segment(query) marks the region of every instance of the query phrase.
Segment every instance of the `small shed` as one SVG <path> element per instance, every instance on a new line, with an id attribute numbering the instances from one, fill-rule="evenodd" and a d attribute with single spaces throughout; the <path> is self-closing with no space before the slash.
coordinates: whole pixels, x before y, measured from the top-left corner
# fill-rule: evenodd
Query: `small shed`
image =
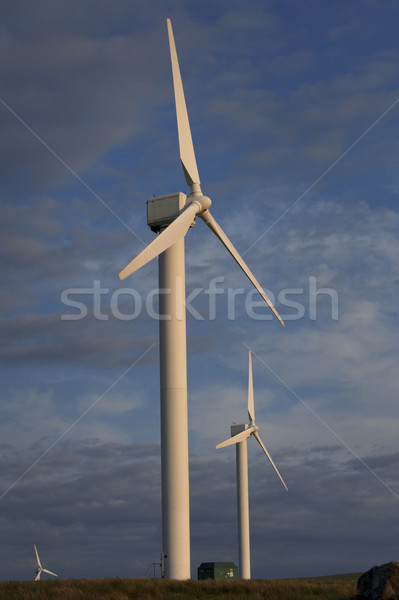
<path id="1" fill-rule="evenodd" d="M 201 564 L 198 568 L 198 580 L 210 579 L 221 580 L 234 580 L 238 579 L 238 569 L 236 565 L 232 562 L 206 562 Z"/>

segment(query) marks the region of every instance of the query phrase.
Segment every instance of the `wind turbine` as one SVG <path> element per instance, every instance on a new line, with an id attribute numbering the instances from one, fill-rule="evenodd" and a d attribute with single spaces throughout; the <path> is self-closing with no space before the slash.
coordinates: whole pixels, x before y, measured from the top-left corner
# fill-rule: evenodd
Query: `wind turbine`
<path id="1" fill-rule="evenodd" d="M 186 181 L 190 189 L 190 196 L 180 193 L 153 198 L 147 201 L 147 223 L 158 236 L 120 272 L 119 277 L 124 279 L 158 256 L 159 260 L 159 307 L 161 438 L 162 510 L 163 550 L 165 556 L 165 577 L 169 579 L 190 579 L 189 484 L 188 451 L 186 342 L 184 237 L 198 215 L 222 242 L 280 321 L 284 325 L 281 318 L 253 274 L 209 211 L 211 200 L 202 194 L 175 44 L 171 22 L 168 18 L 167 25 L 173 77 L 180 157 Z"/>
<path id="2" fill-rule="evenodd" d="M 36 572 L 36 576 L 35 581 L 39 581 L 42 572 L 58 577 L 58 575 L 48 570 L 43 568 L 41 564 L 36 545 L 34 545 L 37 561 L 37 565 L 38 565 L 35 571 Z"/>
<path id="3" fill-rule="evenodd" d="M 248 404 L 248 408 L 249 424 L 231 426 L 231 437 L 225 441 L 216 446 L 217 449 L 234 444 L 236 444 L 236 460 L 237 494 L 238 527 L 239 541 L 239 572 L 242 579 L 251 579 L 250 558 L 249 506 L 248 491 L 248 469 L 247 446 L 247 439 L 252 436 L 256 439 L 269 460 L 281 481 L 287 491 L 289 491 L 283 479 L 266 448 L 260 438 L 258 432 L 258 427 L 255 423 L 255 417 L 253 387 L 252 366 L 251 352 L 249 352 Z"/>

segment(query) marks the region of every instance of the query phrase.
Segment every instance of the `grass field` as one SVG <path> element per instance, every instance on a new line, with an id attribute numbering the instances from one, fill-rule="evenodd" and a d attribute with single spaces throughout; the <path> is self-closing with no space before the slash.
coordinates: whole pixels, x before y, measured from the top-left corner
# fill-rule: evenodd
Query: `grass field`
<path id="1" fill-rule="evenodd" d="M 159 579 L 143 579 L 59 580 L 11 582 L 0 582 L 0 600 L 171 600 L 334 600 L 355 595 L 358 574 L 349 574 L 312 578 L 275 580 L 259 580 L 227 582 L 210 580 L 202 581 L 167 581 Z"/>

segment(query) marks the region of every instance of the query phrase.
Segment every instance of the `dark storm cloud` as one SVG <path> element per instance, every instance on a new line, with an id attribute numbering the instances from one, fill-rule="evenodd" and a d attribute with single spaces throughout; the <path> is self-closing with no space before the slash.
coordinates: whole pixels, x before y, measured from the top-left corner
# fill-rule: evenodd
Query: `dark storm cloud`
<path id="1" fill-rule="evenodd" d="M 31 570 L 17 574 L 20 569 L 18 564 L 22 557 L 29 557 L 34 543 L 43 548 L 43 558 L 49 547 L 49 539 L 54 536 L 58 541 L 46 555 L 63 570 L 62 577 L 72 576 L 75 567 L 66 559 L 62 568 L 60 564 L 64 543 L 75 545 L 73 554 L 82 566 L 81 576 L 91 572 L 94 577 L 100 563 L 106 561 L 115 575 L 129 572 L 133 561 L 138 563 L 137 572 L 143 576 L 145 569 L 158 555 L 160 516 L 160 465 L 158 445 L 144 444 L 121 445 L 115 444 L 105 445 L 93 440 L 67 440 L 58 445 L 2 500 L 4 529 L 8 529 L 10 521 L 20 532 L 22 544 L 15 556 L 15 577 L 31 578 Z M 24 469 L 31 456 L 38 454 L 36 447 L 28 456 L 16 458 L 11 472 Z M 107 542 L 99 545 L 96 538 L 105 534 Z M 126 562 L 120 561 L 119 555 L 121 551 L 126 553 Z M 143 534 L 147 541 L 136 542 Z M 153 539 L 156 530 L 158 539 Z"/>
<path id="2" fill-rule="evenodd" d="M 6 15 L 0 37 L 0 44 L 2 60 L 0 66 L 3 76 L 3 86 L 1 114 L 3 138 L 1 167 L 5 183 L 19 177 L 26 186 L 48 187 L 71 175 L 52 153 L 57 154 L 74 171 L 80 171 L 89 166 L 111 147 L 120 144 L 142 128 L 143 121 L 138 98 L 154 97 L 152 79 L 147 77 L 152 61 L 151 52 L 146 53 L 145 68 L 142 58 L 143 35 L 138 32 L 133 36 L 122 33 L 102 32 L 94 27 L 88 29 L 84 24 L 90 13 L 97 13 L 97 7 L 88 8 L 55 6 L 42 8 L 29 6 L 25 9 L 33 16 L 30 22 L 26 15 L 21 19 L 21 7 L 17 15 Z M 156 47 L 156 38 L 150 48 Z M 23 31 L 17 30 L 20 23 Z"/>
<path id="3" fill-rule="evenodd" d="M 155 334 L 146 339 L 139 332 L 136 321 L 134 337 L 131 329 L 123 322 L 119 322 L 112 318 L 108 321 L 99 321 L 93 318 L 87 318 L 80 321 L 62 321 L 59 314 L 48 315 L 28 315 L 15 317 L 2 322 L 2 337 L 0 355 L 3 360 L 15 366 L 20 362 L 44 363 L 49 362 L 67 362 L 109 368 L 132 363 L 148 350 L 150 346 L 156 342 Z"/>
<path id="4" fill-rule="evenodd" d="M 61 442 L 1 502 L 5 530 L 23 527 L 19 546 L 12 549 L 12 554 L 29 555 L 31 543 L 40 543 L 47 553 L 49 548 L 62 575 L 75 574 L 101 576 L 97 565 L 108 563 L 111 574 L 143 576 L 146 567 L 158 558 L 160 543 L 160 449 L 158 444 L 104 444 L 97 440 L 72 439 Z M 249 466 L 253 569 L 254 575 L 278 577 L 299 575 L 307 565 L 307 575 L 316 575 L 328 565 L 331 573 L 344 569 L 350 558 L 359 569 L 366 569 L 385 539 L 384 523 L 387 515 L 395 516 L 398 500 L 364 469 L 359 469 L 338 447 L 310 448 L 295 457 L 290 449 L 291 460 L 285 464 L 284 453 L 275 457 L 291 491 L 285 492 L 264 456 L 250 454 Z M 191 509 L 193 566 L 205 560 L 237 560 L 235 461 L 233 451 L 227 461 L 217 458 L 210 460 L 193 459 L 191 469 Z M 23 457 L 9 446 L 7 460 L 12 450 L 14 458 L 9 463 L 10 475 L 25 467 L 28 456 Z M 81 564 L 80 568 L 68 564 L 62 551 L 63 539 Z M 323 548 L 320 558 L 312 549 Z M 95 542 L 103 537 L 108 541 L 103 545 Z M 395 457 L 387 456 L 380 458 L 388 461 Z M 363 545 L 370 547 L 365 553 Z"/>

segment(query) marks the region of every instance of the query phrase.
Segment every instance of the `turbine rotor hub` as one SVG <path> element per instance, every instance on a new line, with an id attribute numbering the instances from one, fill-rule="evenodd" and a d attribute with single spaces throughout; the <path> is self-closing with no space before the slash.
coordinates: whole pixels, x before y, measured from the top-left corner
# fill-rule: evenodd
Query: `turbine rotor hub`
<path id="1" fill-rule="evenodd" d="M 209 209 L 211 205 L 211 200 L 209 197 L 201 195 L 202 196 L 191 196 L 192 200 L 191 200 L 190 204 L 196 204 L 200 207 L 198 213 L 199 215 Z"/>

